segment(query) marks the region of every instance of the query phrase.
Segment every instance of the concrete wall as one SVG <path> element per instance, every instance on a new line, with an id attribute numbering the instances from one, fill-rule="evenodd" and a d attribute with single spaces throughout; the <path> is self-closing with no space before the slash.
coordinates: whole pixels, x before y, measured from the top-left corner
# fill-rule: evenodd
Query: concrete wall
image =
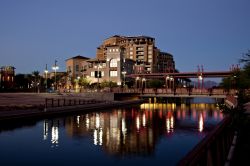
<path id="1" fill-rule="evenodd" d="M 114 101 L 114 93 L 104 93 L 100 92 L 92 93 L 94 92 L 88 93 L 88 92 L 86 93 L 79 93 L 78 95 L 82 97 L 90 98 L 98 100 Z"/>

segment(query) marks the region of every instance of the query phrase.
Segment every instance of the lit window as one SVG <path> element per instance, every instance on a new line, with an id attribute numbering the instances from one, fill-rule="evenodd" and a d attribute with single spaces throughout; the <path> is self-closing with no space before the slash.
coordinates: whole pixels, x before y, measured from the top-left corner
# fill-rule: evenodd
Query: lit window
<path id="1" fill-rule="evenodd" d="M 101 76 L 104 77 L 104 71 L 101 71 Z"/>
<path id="2" fill-rule="evenodd" d="M 117 77 L 117 71 L 110 71 L 110 76 L 113 77 Z"/>
<path id="3" fill-rule="evenodd" d="M 115 52 L 115 49 L 113 49 L 113 52 Z"/>
<path id="4" fill-rule="evenodd" d="M 133 53 L 134 52 L 130 51 L 130 55 L 133 55 Z"/>
<path id="5" fill-rule="evenodd" d="M 112 59 L 110 62 L 110 67 L 117 67 L 117 59 Z"/>
<path id="6" fill-rule="evenodd" d="M 130 56 L 130 59 L 133 59 L 133 56 Z"/>
<path id="7" fill-rule="evenodd" d="M 79 71 L 79 65 L 76 65 L 76 71 Z"/>
<path id="8" fill-rule="evenodd" d="M 95 72 L 93 71 L 91 71 L 91 77 L 94 77 L 95 76 Z"/>
<path id="9" fill-rule="evenodd" d="M 151 49 L 149 52 L 148 50 L 148 54 L 152 54 L 152 53 Z"/>
<path id="10" fill-rule="evenodd" d="M 152 55 L 148 55 L 149 60 L 151 57 L 152 59 Z"/>
<path id="11" fill-rule="evenodd" d="M 120 50 L 116 49 L 116 53 L 117 52 Z"/>
<path id="12" fill-rule="evenodd" d="M 152 62 L 152 59 L 148 59 L 148 62 Z"/>
<path id="13" fill-rule="evenodd" d="M 133 47 L 130 47 L 131 52 L 133 49 Z"/>

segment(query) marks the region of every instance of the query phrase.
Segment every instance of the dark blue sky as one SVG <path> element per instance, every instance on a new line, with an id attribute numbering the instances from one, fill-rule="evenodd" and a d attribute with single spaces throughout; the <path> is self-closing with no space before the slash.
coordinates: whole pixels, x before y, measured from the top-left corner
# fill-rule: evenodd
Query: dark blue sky
<path id="1" fill-rule="evenodd" d="M 16 66 L 16 73 L 30 73 L 36 69 L 43 73 L 46 63 L 51 68 L 56 58 L 61 71 L 65 71 L 65 60 L 78 54 L 89 57 L 95 57 L 97 47 L 101 44 L 103 40 L 113 35 L 145 35 L 154 37 L 156 40 L 156 46 L 162 50 L 173 54 L 176 62 L 176 67 L 181 71 L 195 71 L 198 64 L 203 64 L 206 71 L 223 70 L 228 70 L 231 65 L 238 63 L 238 59 L 242 57 L 242 53 L 246 52 L 250 47 L 250 0 L 131 0 L 22 0 L 0 0 L 0 66 L 9 65 Z"/>

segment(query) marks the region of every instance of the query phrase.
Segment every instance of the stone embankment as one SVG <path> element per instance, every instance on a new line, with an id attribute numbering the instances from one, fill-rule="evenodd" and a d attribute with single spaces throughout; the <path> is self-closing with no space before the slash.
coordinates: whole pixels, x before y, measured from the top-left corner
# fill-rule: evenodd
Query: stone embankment
<path id="1" fill-rule="evenodd" d="M 126 106 L 143 102 L 142 100 L 117 101 L 111 101 L 103 99 L 104 100 L 100 100 L 102 97 L 96 98 L 100 99 L 98 100 L 77 94 L 52 94 L 42 93 L 38 94 L 34 93 L 0 93 L 0 120 L 4 120 L 22 118 L 39 117 L 43 117 L 53 115 L 65 114 L 77 112 L 83 112 L 94 110 L 98 110 L 98 111 L 109 108 L 122 106 Z M 98 96 L 98 93 L 95 94 Z"/>

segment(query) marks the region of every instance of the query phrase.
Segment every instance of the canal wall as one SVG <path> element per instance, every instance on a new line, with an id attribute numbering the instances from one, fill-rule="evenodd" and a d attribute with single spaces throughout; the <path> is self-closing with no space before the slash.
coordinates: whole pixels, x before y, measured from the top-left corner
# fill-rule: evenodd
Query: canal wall
<path id="1" fill-rule="evenodd" d="M 115 95 L 114 93 L 100 92 L 86 92 L 82 93 L 78 93 L 73 95 L 85 98 L 90 98 L 98 100 L 113 101 L 115 100 Z"/>
<path id="2" fill-rule="evenodd" d="M 143 103 L 143 100 L 130 100 L 128 101 L 120 101 L 106 102 L 89 104 L 79 105 L 73 105 L 65 106 L 53 107 L 45 108 L 30 110 L 20 110 L 4 111 L 0 111 L 0 121 L 11 120 L 21 119 L 38 118 L 44 118 L 52 116 L 56 116 L 68 114 L 79 113 L 85 113 L 93 111 L 100 111 L 111 108 L 126 106 Z"/>

